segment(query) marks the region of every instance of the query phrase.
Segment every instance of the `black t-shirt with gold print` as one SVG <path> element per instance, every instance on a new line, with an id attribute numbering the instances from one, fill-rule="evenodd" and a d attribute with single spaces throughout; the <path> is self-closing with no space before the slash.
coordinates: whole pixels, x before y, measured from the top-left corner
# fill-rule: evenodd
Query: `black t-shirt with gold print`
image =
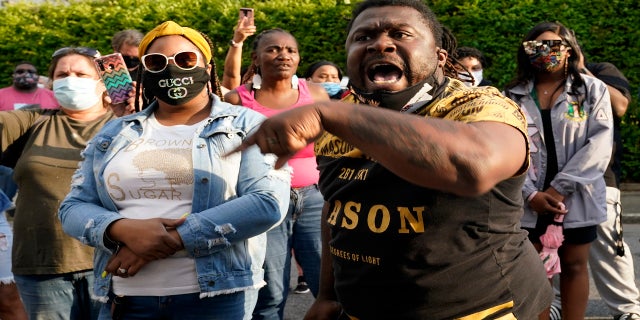
<path id="1" fill-rule="evenodd" d="M 452 319 L 473 315 L 470 319 L 481 319 L 489 315 L 499 316 L 512 313 L 519 319 L 533 319 L 551 302 L 551 292 L 539 258 L 519 223 L 522 212 L 522 187 L 526 163 L 519 174 L 496 185 L 489 193 L 476 197 L 463 197 L 414 185 L 400 178 L 338 137 L 326 133 L 316 143 L 315 148 L 320 171 L 320 189 L 329 205 L 329 213 L 326 222 L 330 225 L 332 238 L 329 244 L 333 260 L 336 292 L 346 312 L 357 319 Z M 443 118 L 466 122 L 481 121 L 498 121 L 514 126 L 526 137 L 526 122 L 518 107 L 492 87 L 466 88 L 462 83 L 452 80 L 440 96 L 417 112 L 421 116 Z"/>

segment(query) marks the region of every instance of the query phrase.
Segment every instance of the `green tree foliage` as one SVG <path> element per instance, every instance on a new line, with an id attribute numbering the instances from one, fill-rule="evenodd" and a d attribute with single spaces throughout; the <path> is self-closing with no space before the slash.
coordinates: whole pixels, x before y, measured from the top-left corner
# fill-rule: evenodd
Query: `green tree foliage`
<path id="1" fill-rule="evenodd" d="M 251 7 L 255 8 L 255 21 L 258 31 L 279 27 L 290 31 L 300 43 L 302 60 L 298 73 L 303 73 L 308 65 L 319 59 L 328 59 L 344 65 L 344 31 L 349 18 L 351 7 L 347 5 L 336 6 L 336 0 L 287 0 L 265 1 L 211 0 L 153 0 L 108 0 L 104 1 L 60 1 L 37 4 L 26 2 L 8 4 L 0 10 L 0 52 L 4 58 L 0 62 L 0 74 L 8 75 L 0 78 L 0 85 L 5 86 L 11 83 L 10 73 L 15 63 L 24 60 L 32 61 L 41 70 L 47 70 L 51 55 L 57 48 L 69 46 L 87 46 L 99 49 L 103 54 L 111 52 L 110 41 L 114 33 L 120 30 L 131 28 L 147 32 L 163 21 L 170 20 L 203 32 L 210 36 L 216 46 L 214 54 L 220 75 L 229 42 L 238 18 L 238 7 Z M 250 63 L 251 37 L 244 46 L 243 59 L 246 65 Z"/>
<path id="2" fill-rule="evenodd" d="M 238 7 L 251 7 L 255 8 L 255 22 L 259 31 L 277 27 L 290 31 L 298 39 L 302 60 L 298 73 L 302 74 L 310 64 L 319 59 L 333 60 L 345 69 L 345 29 L 350 18 L 351 6 L 359 1 L 325 0 L 179 0 L 116 0 L 62 1 L 58 0 L 37 4 L 26 2 L 7 4 L 0 9 L 0 48 L 0 75 L 0 86 L 10 85 L 10 72 L 17 61 L 28 60 L 34 62 L 40 70 L 47 70 L 50 57 L 55 49 L 67 46 L 92 46 L 104 53 L 111 52 L 110 44 L 111 36 L 119 30 L 134 28 L 146 32 L 163 21 L 171 20 L 204 32 L 210 36 L 216 46 L 214 53 L 219 75 L 238 16 Z M 631 83 L 634 98 L 623 124 L 625 156 L 623 164 L 623 175 L 626 180 L 640 181 L 640 111 L 637 107 L 638 85 L 640 78 L 640 56 L 638 52 L 640 40 L 640 2 L 633 0 L 545 0 L 426 0 L 444 25 L 448 26 L 457 37 L 459 45 L 477 47 L 493 60 L 493 66 L 485 71 L 485 77 L 491 79 L 498 88 L 502 88 L 514 76 L 517 47 L 527 31 L 541 21 L 559 21 L 574 30 L 589 61 L 610 61 L 623 71 Z M 244 46 L 244 62 L 247 66 L 250 60 L 251 38 Z"/>

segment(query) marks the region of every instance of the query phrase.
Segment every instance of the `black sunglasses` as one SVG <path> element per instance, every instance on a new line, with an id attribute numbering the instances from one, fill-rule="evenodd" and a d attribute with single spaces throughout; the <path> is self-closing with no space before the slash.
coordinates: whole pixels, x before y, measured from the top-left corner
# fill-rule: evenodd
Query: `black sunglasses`
<path id="1" fill-rule="evenodd" d="M 53 53 L 52 58 L 52 59 L 60 56 L 67 55 L 73 53 L 82 55 L 93 58 L 97 58 L 101 56 L 100 52 L 97 50 L 92 48 L 86 47 L 65 47 L 57 50 Z"/>

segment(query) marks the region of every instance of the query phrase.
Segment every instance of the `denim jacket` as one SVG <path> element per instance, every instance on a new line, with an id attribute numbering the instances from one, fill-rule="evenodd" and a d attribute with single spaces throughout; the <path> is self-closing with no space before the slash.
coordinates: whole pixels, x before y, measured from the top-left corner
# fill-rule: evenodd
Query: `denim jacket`
<path id="1" fill-rule="evenodd" d="M 278 170 L 274 170 L 275 156 L 262 154 L 256 146 L 225 156 L 236 147 L 264 120 L 264 116 L 252 110 L 222 102 L 213 94 L 212 108 L 208 121 L 199 129 L 197 139 L 193 142 L 192 155 L 194 171 L 194 193 L 191 213 L 177 230 L 182 239 L 186 251 L 195 261 L 201 297 L 214 296 L 264 286 L 262 267 L 266 250 L 266 231 L 281 221 L 288 210 L 291 172 L 288 167 Z M 114 249 L 104 243 L 104 233 L 111 223 L 122 218 L 107 191 L 103 173 L 110 160 L 121 150 L 142 135 L 142 124 L 157 108 L 157 103 L 153 103 L 143 111 L 110 121 L 90 142 L 82 153 L 84 158 L 74 175 L 70 192 L 61 204 L 59 214 L 65 232 L 87 245 L 95 247 L 94 265 L 95 283 L 93 297 L 105 303 L 110 290 L 111 276 L 100 277 Z"/>
<path id="2" fill-rule="evenodd" d="M 569 229 L 596 225 L 606 220 L 606 189 L 604 175 L 612 152 L 613 136 L 613 118 L 609 93 L 604 83 L 594 77 L 582 75 L 586 88 L 582 86 L 577 94 L 569 94 L 572 82 L 571 77 L 566 81 L 564 90 L 551 108 L 551 116 L 558 166 L 558 172 L 551 182 L 551 186 L 565 197 L 564 203 L 568 211 L 563 223 L 564 227 Z M 524 111 L 527 119 L 531 162 L 523 189 L 523 198 L 527 199 L 535 191 L 542 190 L 546 174 L 547 152 L 541 115 L 536 103 L 531 95 L 534 83 L 530 82 L 525 85 L 519 85 L 507 91 L 506 95 L 515 101 Z M 523 227 L 534 228 L 537 220 L 536 213 L 525 203 L 522 221 Z"/>

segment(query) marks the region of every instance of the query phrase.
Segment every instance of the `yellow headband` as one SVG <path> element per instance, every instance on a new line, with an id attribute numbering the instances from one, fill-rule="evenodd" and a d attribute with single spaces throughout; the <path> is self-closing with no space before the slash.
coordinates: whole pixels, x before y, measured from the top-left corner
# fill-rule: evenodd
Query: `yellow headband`
<path id="1" fill-rule="evenodd" d="M 139 58 L 141 58 L 146 52 L 150 44 L 157 38 L 170 35 L 180 35 L 191 41 L 203 54 L 205 58 L 205 64 L 207 64 L 211 61 L 212 55 L 211 49 L 208 43 L 202 35 L 197 31 L 187 27 L 183 27 L 172 21 L 166 21 L 156 27 L 144 36 L 139 46 Z"/>

